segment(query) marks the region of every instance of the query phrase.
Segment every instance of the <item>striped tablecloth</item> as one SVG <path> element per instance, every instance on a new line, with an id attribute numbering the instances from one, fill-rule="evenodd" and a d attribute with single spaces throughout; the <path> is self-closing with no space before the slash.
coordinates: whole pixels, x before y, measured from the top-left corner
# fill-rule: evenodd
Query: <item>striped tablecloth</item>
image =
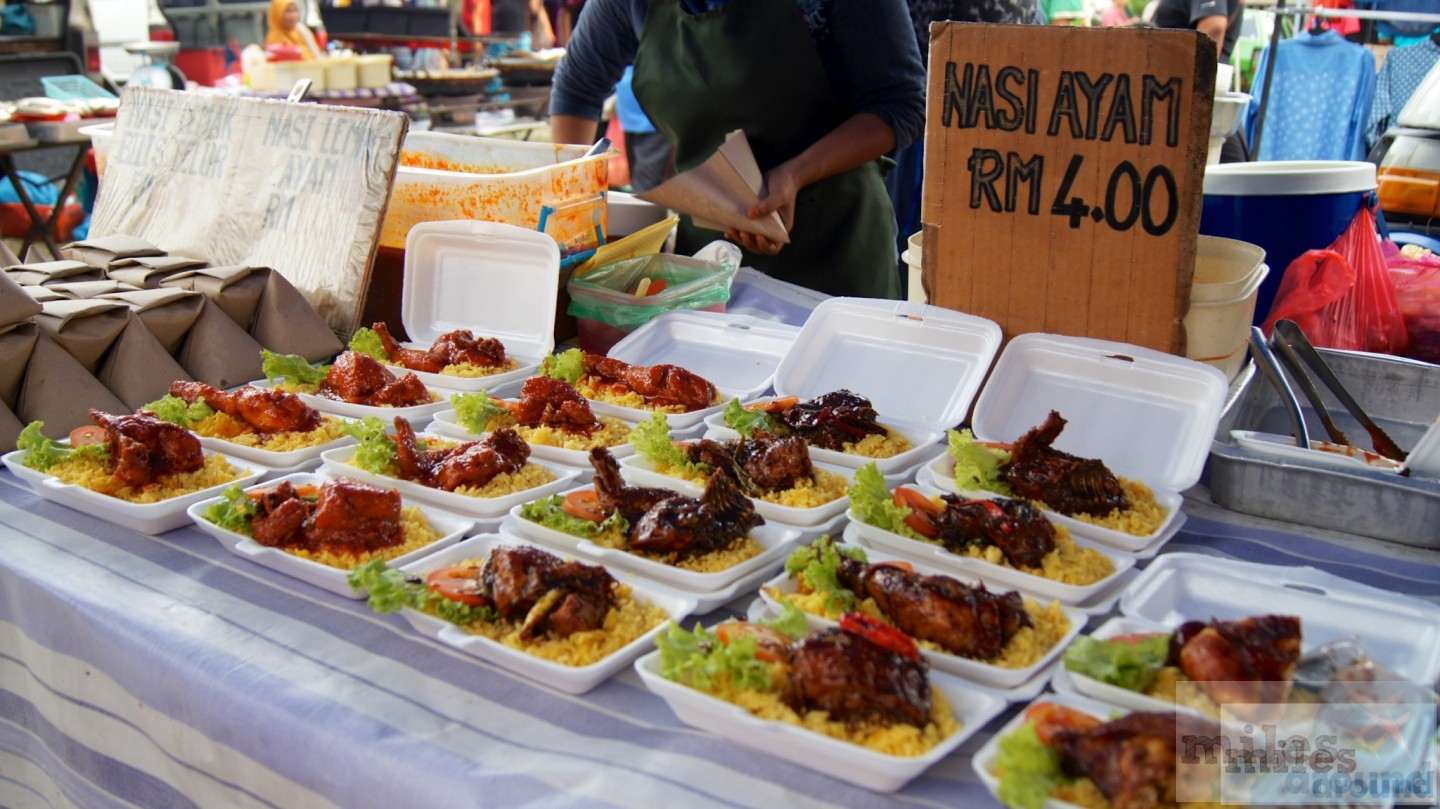
<path id="1" fill-rule="evenodd" d="M 480 806 L 789 807 L 994 806 L 970 769 L 970 756 L 1003 718 L 896 795 L 879 795 L 687 728 L 628 671 L 582 697 L 563 695 L 423 638 L 396 616 L 375 616 L 363 603 L 328 594 L 230 554 L 194 527 L 148 537 L 39 499 L 8 472 L 0 472 L 0 805 L 108 807 L 457 807 Z M 1440 601 L 1440 561 L 1435 553 L 1385 554 L 1193 516 L 1169 549 L 1210 553 L 1274 564 L 1308 564 L 1388 590 Z"/>

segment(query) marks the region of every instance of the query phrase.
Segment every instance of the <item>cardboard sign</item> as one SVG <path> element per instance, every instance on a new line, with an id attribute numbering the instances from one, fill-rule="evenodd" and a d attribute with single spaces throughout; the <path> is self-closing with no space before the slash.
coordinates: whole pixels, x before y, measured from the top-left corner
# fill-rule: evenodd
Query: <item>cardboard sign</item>
<path id="1" fill-rule="evenodd" d="M 408 118 L 397 112 L 127 87 L 119 111 L 91 227 L 91 237 L 119 234 L 141 237 L 174 254 L 205 260 L 211 265 L 272 266 L 292 283 L 335 331 L 347 335 L 356 328 Z"/>
<path id="2" fill-rule="evenodd" d="M 932 25 L 922 214 L 924 283 L 931 303 L 996 320 L 1009 337 L 1031 331 L 1109 339 L 1184 354 L 1184 324 L 1193 272 L 1215 73 L 1215 46 L 1198 32 L 944 23 Z"/>

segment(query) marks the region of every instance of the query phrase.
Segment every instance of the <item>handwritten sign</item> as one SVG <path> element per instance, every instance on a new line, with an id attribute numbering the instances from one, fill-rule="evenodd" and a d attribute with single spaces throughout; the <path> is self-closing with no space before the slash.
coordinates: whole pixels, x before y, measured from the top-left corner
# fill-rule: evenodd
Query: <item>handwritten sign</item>
<path id="1" fill-rule="evenodd" d="M 922 217 L 924 281 L 931 303 L 987 317 L 1001 324 L 1007 337 L 1026 332 L 1047 332 L 1116 340 L 1177 353 L 1185 351 L 1183 326 L 1193 269 L 1215 73 L 1215 45 L 1196 32 L 1129 29 L 1089 29 L 944 23 L 932 25 Z"/>
<path id="2" fill-rule="evenodd" d="M 348 334 L 356 328 L 379 233 L 408 120 L 402 113 L 128 87 L 124 94 L 106 160 L 91 231 L 95 237 L 117 233 L 143 237 L 173 254 L 202 259 L 214 265 L 246 264 L 273 267 L 295 286 L 337 332 Z"/>

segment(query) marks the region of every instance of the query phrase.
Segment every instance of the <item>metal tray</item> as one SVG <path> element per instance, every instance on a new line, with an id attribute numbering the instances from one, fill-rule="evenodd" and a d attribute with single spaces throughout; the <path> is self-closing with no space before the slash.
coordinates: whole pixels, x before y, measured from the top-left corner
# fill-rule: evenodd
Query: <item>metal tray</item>
<path id="1" fill-rule="evenodd" d="M 1220 504 L 1235 511 L 1433 549 L 1440 549 L 1440 480 L 1302 463 L 1241 449 L 1230 436 L 1231 430 L 1252 430 L 1289 435 L 1289 421 L 1273 387 L 1250 367 L 1221 417 L 1211 449 L 1207 472 L 1212 497 Z M 1440 408 L 1440 366 L 1381 355 L 1320 349 L 1327 362 L 1365 410 L 1406 450 L 1413 448 Z M 1321 392 L 1340 429 L 1357 442 L 1367 440 L 1366 432 L 1325 389 Z M 1306 405 L 1306 422 L 1319 428 L 1320 420 Z"/>

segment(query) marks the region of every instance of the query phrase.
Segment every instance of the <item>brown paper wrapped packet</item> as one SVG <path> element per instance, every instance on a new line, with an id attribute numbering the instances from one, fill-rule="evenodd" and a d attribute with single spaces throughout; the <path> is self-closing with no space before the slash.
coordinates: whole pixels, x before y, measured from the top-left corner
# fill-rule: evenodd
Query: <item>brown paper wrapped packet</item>
<path id="1" fill-rule="evenodd" d="M 67 299 L 67 297 L 55 291 L 48 287 L 38 286 L 25 286 L 21 287 L 22 291 L 34 301 L 38 304 L 42 304 L 46 302 L 57 300 Z"/>
<path id="2" fill-rule="evenodd" d="M 189 381 L 191 377 L 135 315 L 127 310 L 127 324 L 107 354 L 96 377 L 132 411 L 167 394 L 172 382 L 179 380 Z"/>
<path id="3" fill-rule="evenodd" d="M 98 370 L 105 355 L 125 328 L 130 318 L 129 309 L 117 301 L 91 300 L 57 300 L 44 303 L 42 312 L 34 320 L 84 367 L 93 373 Z"/>
<path id="4" fill-rule="evenodd" d="M 326 323 L 295 287 L 278 272 L 267 271 L 268 277 L 263 296 L 250 332 L 261 345 L 280 354 L 297 354 L 312 362 L 331 359 L 345 347 Z"/>
<path id="5" fill-rule="evenodd" d="M 165 251 L 144 239 L 121 234 L 112 235 L 75 242 L 63 246 L 62 251 L 69 258 L 103 269 L 108 267 L 118 259 L 151 256 L 164 256 Z"/>
<path id="6" fill-rule="evenodd" d="M 178 359 L 190 376 L 197 380 L 223 389 L 258 379 L 263 376 L 260 344 L 230 318 L 210 299 L 204 298 L 204 304 L 179 353 Z"/>
<path id="7" fill-rule="evenodd" d="M 0 403 L 0 450 L 7 452 L 14 449 L 23 425 L 8 405 Z"/>
<path id="8" fill-rule="evenodd" d="M 266 273 L 257 272 L 255 268 L 242 265 L 229 265 L 176 273 L 161 281 L 160 286 L 167 288 L 175 288 L 200 292 L 216 304 L 237 324 L 248 332 L 254 319 L 267 285 Z"/>
<path id="9" fill-rule="evenodd" d="M 12 266 L 6 269 L 6 274 L 20 285 L 48 285 L 57 283 L 99 280 L 103 277 L 101 272 L 95 268 L 82 262 L 69 260 L 36 262 Z"/>
<path id="10" fill-rule="evenodd" d="M 66 298 L 76 300 L 89 299 L 112 293 L 133 290 L 138 288 L 114 280 L 106 279 L 99 280 L 61 283 L 49 285 L 44 288 Z"/>
<path id="11" fill-rule="evenodd" d="M 0 268 L 7 268 L 22 263 L 21 259 L 0 239 Z"/>
<path id="12" fill-rule="evenodd" d="M 18 400 L 26 369 L 38 338 L 39 328 L 35 323 L 25 322 L 0 328 L 0 400 L 8 407 L 14 407 Z"/>
<path id="13" fill-rule="evenodd" d="M 164 289 L 156 288 L 113 292 L 100 297 L 104 300 L 117 300 L 129 306 L 143 324 L 170 355 L 177 356 L 186 337 L 198 318 L 205 302 L 204 297 L 199 293 L 178 289 Z"/>
<path id="14" fill-rule="evenodd" d="M 42 311 L 39 302 L 25 292 L 25 289 L 7 275 L 0 274 L 0 328 L 25 320 Z"/>
<path id="15" fill-rule="evenodd" d="M 204 267 L 207 263 L 203 260 L 174 256 L 151 256 L 117 259 L 106 271 L 109 278 L 142 288 L 157 288 L 163 280 L 174 274 Z"/>
<path id="16" fill-rule="evenodd" d="M 44 434 L 53 439 L 62 439 L 76 427 L 90 423 L 87 410 L 94 408 L 111 413 L 126 413 L 126 405 L 52 338 L 47 331 L 41 330 L 28 364 L 23 385 L 15 411 L 23 423 L 40 420 L 45 422 Z"/>

